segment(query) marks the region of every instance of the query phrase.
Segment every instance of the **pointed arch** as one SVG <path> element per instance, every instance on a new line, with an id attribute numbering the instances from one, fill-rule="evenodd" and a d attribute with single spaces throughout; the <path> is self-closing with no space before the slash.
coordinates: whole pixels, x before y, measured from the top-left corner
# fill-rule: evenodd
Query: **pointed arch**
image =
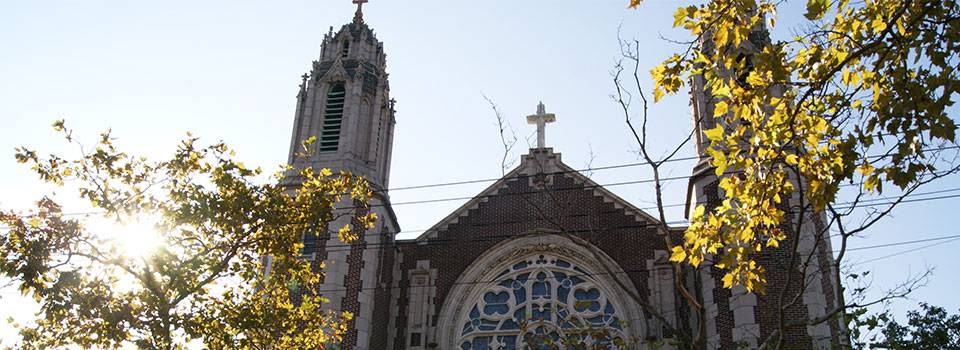
<path id="1" fill-rule="evenodd" d="M 319 149 L 320 153 L 336 152 L 338 150 L 346 95 L 345 86 L 344 82 L 335 82 L 331 84 L 326 97 L 323 118 L 319 140 Z"/>
<path id="2" fill-rule="evenodd" d="M 350 48 L 349 40 L 344 40 L 341 46 L 340 56 L 344 58 L 348 57 Z"/>

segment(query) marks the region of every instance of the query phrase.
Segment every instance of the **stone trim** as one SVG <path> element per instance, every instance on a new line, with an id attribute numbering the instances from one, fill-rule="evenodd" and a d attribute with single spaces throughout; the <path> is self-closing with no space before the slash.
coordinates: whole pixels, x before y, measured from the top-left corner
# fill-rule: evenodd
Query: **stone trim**
<path id="1" fill-rule="evenodd" d="M 415 269 L 408 270 L 409 281 L 407 298 L 408 310 L 407 320 L 408 326 L 405 332 L 405 339 L 410 339 L 415 332 L 421 337 L 420 346 L 412 346 L 405 344 L 404 348 L 413 350 L 426 349 L 428 344 L 435 342 L 435 325 L 431 321 L 436 313 L 433 301 L 436 296 L 436 285 L 437 269 L 431 268 L 429 260 L 418 260 Z"/>
<path id="2" fill-rule="evenodd" d="M 497 195 L 500 190 L 506 187 L 508 182 L 526 178 L 529 187 L 536 188 L 553 184 L 553 176 L 559 175 L 569 178 L 589 189 L 605 203 L 612 203 L 615 209 L 622 209 L 626 213 L 633 216 L 637 221 L 650 222 L 660 222 L 656 218 L 606 189 L 561 161 L 561 154 L 553 152 L 552 147 L 542 149 L 531 149 L 529 154 L 522 156 L 520 165 L 489 186 L 415 239 L 418 241 L 422 241 L 437 237 L 438 232 L 446 229 L 450 226 L 458 222 L 461 217 L 467 216 L 472 209 L 477 209 L 481 203 L 486 202 L 491 197 Z M 543 184 L 535 184 L 535 178 L 537 174 L 546 175 Z"/>
<path id="3" fill-rule="evenodd" d="M 648 281 L 648 287 L 650 294 L 648 302 L 656 308 L 658 313 L 664 317 L 670 323 L 669 327 L 677 327 L 677 307 L 674 266 L 669 261 L 669 255 L 667 251 L 663 250 L 656 250 L 654 253 L 654 259 L 646 259 L 646 267 L 649 272 Z M 664 330 L 666 326 L 657 319 L 648 320 L 652 329 L 647 331 L 647 336 L 655 336 L 659 339 L 664 339 L 667 334 Z"/>
<path id="4" fill-rule="evenodd" d="M 454 349 L 458 347 L 457 322 L 474 301 L 479 299 L 483 289 L 475 287 L 472 282 L 489 279 L 521 257 L 545 252 L 561 256 L 595 274 L 594 278 L 601 282 L 602 293 L 619 305 L 627 324 L 623 331 L 627 337 L 642 337 L 646 330 L 645 322 L 647 318 L 638 305 L 631 300 L 625 291 L 621 290 L 611 279 L 618 279 L 624 285 L 633 289 L 633 283 L 623 274 L 607 274 L 602 271 L 624 271 L 621 267 L 605 254 L 594 254 L 583 245 L 591 244 L 576 238 L 563 236 L 543 230 L 522 235 L 513 239 L 503 241 L 485 252 L 458 278 L 440 310 L 437 326 L 437 338 L 440 349 Z M 637 293 L 635 289 L 629 293 Z"/>
<path id="5" fill-rule="evenodd" d="M 343 283 L 346 288 L 341 305 L 341 311 L 352 313 L 354 317 L 347 324 L 347 330 L 344 336 L 342 348 L 346 350 L 352 349 L 358 344 L 358 320 L 360 320 L 360 312 L 361 308 L 360 297 L 360 293 L 363 288 L 364 255 L 367 243 L 366 238 L 366 230 L 358 229 L 362 226 L 358 219 L 352 219 L 351 226 L 354 232 L 359 238 L 352 243 L 346 259 L 347 267 L 347 271 Z M 359 216 L 370 210 L 368 209 L 357 209 Z M 352 205 L 359 206 L 364 204 L 355 200 Z"/>

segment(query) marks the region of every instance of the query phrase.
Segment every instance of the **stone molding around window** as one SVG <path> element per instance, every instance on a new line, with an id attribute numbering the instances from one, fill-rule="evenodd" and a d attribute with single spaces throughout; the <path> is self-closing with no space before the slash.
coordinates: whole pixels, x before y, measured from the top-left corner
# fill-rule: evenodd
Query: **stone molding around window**
<path id="1" fill-rule="evenodd" d="M 591 252 L 600 250 L 585 248 L 589 243 L 578 238 L 547 232 L 534 232 L 503 242 L 491 248 L 473 263 L 458 279 L 443 306 L 438 320 L 439 346 L 444 349 L 472 349 L 476 348 L 503 349 L 515 349 L 526 348 L 525 338 L 529 340 L 563 337 L 588 329 L 606 329 L 611 339 L 589 339 L 588 342 L 604 343 L 614 338 L 631 339 L 644 333 L 645 316 L 613 279 L 617 277 L 625 286 L 634 286 L 624 274 L 606 272 L 624 270 L 603 252 L 596 256 Z M 521 331 L 518 318 L 527 323 L 526 331 Z"/>

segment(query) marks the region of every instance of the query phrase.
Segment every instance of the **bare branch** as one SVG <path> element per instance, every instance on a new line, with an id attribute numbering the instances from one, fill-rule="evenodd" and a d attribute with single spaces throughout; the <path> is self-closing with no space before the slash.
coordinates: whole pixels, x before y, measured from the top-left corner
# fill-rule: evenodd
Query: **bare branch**
<path id="1" fill-rule="evenodd" d="M 489 97 L 482 93 L 480 94 L 490 106 L 494 113 L 503 149 L 503 154 L 501 160 L 501 171 L 504 176 L 507 172 L 510 167 L 514 164 L 513 160 L 508 162 L 509 155 L 517 141 L 516 135 L 509 123 L 504 117 L 500 109 Z"/>

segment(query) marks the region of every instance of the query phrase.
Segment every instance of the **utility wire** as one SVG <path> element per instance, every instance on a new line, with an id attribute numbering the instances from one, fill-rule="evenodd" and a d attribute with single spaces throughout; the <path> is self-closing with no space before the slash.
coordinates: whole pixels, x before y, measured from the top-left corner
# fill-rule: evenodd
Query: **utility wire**
<path id="1" fill-rule="evenodd" d="M 544 192 L 541 190 L 525 191 L 514 193 L 500 193 L 492 195 L 451 197 L 388 203 L 390 206 L 397 206 L 423 204 L 486 198 L 494 196 L 519 195 Z M 462 184 L 497 181 L 502 179 L 507 181 L 524 179 L 534 177 L 530 175 L 521 175 L 517 177 L 489 179 L 479 179 L 399 187 L 388 190 L 404 190 L 457 185 Z M 655 178 L 628 181 L 550 189 L 554 192 L 612 187 L 656 182 Z M 546 173 L 541 175 L 557 175 L 571 173 L 629 167 L 650 164 L 646 162 L 638 162 L 575 170 Z M 661 178 L 659 182 L 668 182 L 689 179 L 693 175 L 685 175 Z M 86 215 L 99 214 L 103 211 L 88 211 L 80 212 L 62 213 L 63 216 Z M 955 149 L 960 149 L 959 145 L 921 150 L 921 152 L 928 152 Z M 700 157 L 683 157 L 666 160 L 670 161 L 682 161 L 696 159 Z M 336 210 L 345 210 L 356 209 L 356 206 L 335 207 Z M 842 187 L 859 186 L 861 183 L 848 183 L 839 185 Z M 882 158 L 889 157 L 889 155 L 872 155 L 867 158 Z M 369 204 L 368 207 L 378 207 L 387 206 L 388 204 Z M 671 204 L 670 207 L 678 207 L 685 204 Z M 948 170 L 940 173 L 943 174 L 948 173 Z"/>
<path id="2" fill-rule="evenodd" d="M 871 199 L 861 200 L 856 203 L 852 202 L 847 202 L 837 203 L 838 206 L 834 209 L 841 210 L 855 208 L 880 206 L 893 204 L 894 199 L 886 198 Z M 920 201 L 946 199 L 958 197 L 959 195 L 950 195 L 931 198 L 925 198 L 905 199 L 900 201 L 900 203 L 907 203 Z M 944 190 L 913 193 L 903 198 L 950 192 L 960 191 L 960 188 L 953 188 Z M 396 234 L 410 233 L 425 232 L 429 229 L 419 229 L 415 230 L 403 230 Z M 664 208 L 685 206 L 685 203 L 663 205 Z M 688 222 L 684 220 L 682 221 L 676 221 L 668 222 L 668 224 L 679 224 Z M 646 210 L 658 209 L 654 206 L 652 207 L 643 207 L 637 209 Z M 482 226 L 497 224 L 504 222 L 497 222 L 495 223 L 478 224 Z M 538 221 L 542 219 L 533 219 L 529 221 Z M 793 211 L 786 211 L 787 214 L 793 213 Z M 888 202 L 875 203 L 884 200 Z"/>
<path id="3" fill-rule="evenodd" d="M 413 244 L 430 246 L 456 243 L 471 242 L 497 241 L 501 239 L 508 238 L 517 237 L 517 234 L 501 234 L 499 235 L 485 235 L 481 237 L 475 237 L 437 238 L 421 241 L 401 241 L 400 244 Z M 563 232 L 572 234 L 579 233 L 601 233 L 606 235 L 610 234 L 608 231 L 628 229 L 641 229 L 651 227 L 659 226 L 659 223 L 640 223 L 642 224 L 622 225 L 597 229 L 587 229 L 563 230 Z M 480 227 L 529 223 L 544 221 L 547 219 L 533 219 L 513 222 L 499 222 L 467 224 L 466 227 Z M 325 245 L 325 252 L 331 252 L 348 251 L 357 243 L 350 244 L 341 244 Z M 960 194 L 955 195 L 914 199 L 907 199 L 900 202 L 901 203 L 920 202 L 932 200 L 939 200 L 960 197 Z M 392 241 L 374 242 L 364 243 L 365 247 L 388 246 L 394 246 L 396 243 Z M 872 204 L 860 204 L 855 207 L 866 207 L 883 205 L 887 205 L 891 203 L 874 203 Z M 684 223 L 682 222 L 668 222 L 667 225 L 671 224 Z M 409 233 L 417 231 L 403 231 L 399 233 Z M 634 232 L 624 232 L 621 234 L 631 234 Z M 839 207 L 837 209 L 847 209 L 849 208 Z M 363 236 L 371 235 L 375 235 L 366 233 Z M 563 218 L 570 218 L 570 215 Z M 960 190 L 959 188 L 950 190 Z"/>
<path id="4" fill-rule="evenodd" d="M 861 250 L 881 248 L 896 245 L 904 245 L 913 244 L 935 240 L 941 240 L 951 238 L 949 240 L 919 247 L 902 251 L 865 261 L 856 263 L 857 264 L 862 264 L 912 252 L 960 240 L 960 235 L 954 235 L 925 239 L 898 242 L 882 245 L 861 247 L 847 250 Z M 593 273 L 583 273 L 578 275 L 572 274 L 566 277 L 581 276 L 579 277 L 590 276 L 626 274 L 633 272 L 649 272 L 649 269 L 622 269 L 617 271 Z M 492 279 L 488 280 L 461 281 L 452 283 L 452 285 L 470 285 L 500 283 L 507 280 L 502 279 Z M 362 287 L 357 290 L 394 289 L 408 288 L 413 286 L 402 286 L 401 285 L 388 287 Z M 318 293 L 337 292 L 343 292 L 348 290 L 345 288 L 319 290 Z M 436 283 L 417 287 L 437 287 Z M 556 279 L 556 277 L 551 276 L 547 276 L 546 279 Z"/>
<path id="5" fill-rule="evenodd" d="M 915 248 L 894 253 L 875 258 L 870 259 L 863 261 L 855 263 L 855 265 L 859 265 L 877 261 L 880 260 L 920 250 L 940 245 L 946 244 L 960 240 L 960 237 L 952 239 L 946 241 L 934 243 Z"/>
<path id="6" fill-rule="evenodd" d="M 492 182 L 502 179 L 502 176 L 497 178 L 493 178 L 477 179 L 427 184 L 398 187 L 391 188 L 383 192 L 410 190 L 411 189 L 418 189 L 436 187 L 453 186 L 457 185 Z M 576 169 L 568 171 L 560 171 L 548 173 L 545 175 L 557 175 L 569 173 L 580 173 L 604 170 L 617 169 L 646 165 L 650 162 L 641 162 L 620 164 L 596 167 L 589 167 L 580 169 Z M 664 163 L 671 162 L 676 162 L 701 159 L 698 155 L 685 157 L 672 158 L 664 161 Z"/>
<path id="7" fill-rule="evenodd" d="M 897 252 L 883 256 L 856 263 L 858 265 L 876 261 L 924 249 L 953 242 L 960 240 L 960 234 L 952 235 L 913 240 L 903 241 L 876 245 L 851 248 L 845 249 L 848 251 L 853 251 L 875 249 L 934 241 L 943 241 L 915 248 Z M 644 272 L 648 269 L 625 269 L 611 272 L 597 273 L 587 273 L 579 275 L 570 275 L 567 277 L 582 276 L 595 276 L 600 275 L 623 274 L 634 272 Z M 485 280 L 454 282 L 455 285 L 462 284 L 479 284 L 498 283 L 505 280 L 495 280 Z M 483 240 L 493 240 L 502 238 L 517 237 L 517 235 L 486 236 Z M 406 288 L 402 286 L 391 287 L 387 288 L 376 287 L 362 288 L 358 290 L 391 289 Z M 412 242 L 411 244 L 421 245 L 440 244 L 436 240 L 435 241 L 419 242 Z M 335 289 L 319 290 L 320 293 L 346 291 L 348 289 Z M 652 226 L 657 224 L 648 224 L 646 225 L 638 225 L 638 227 Z M 340 251 L 345 250 L 327 250 L 327 252 Z M 552 275 L 546 278 L 551 278 L 556 279 Z M 457 241 L 456 239 L 443 241 Z M 623 227 L 614 227 L 615 230 Z M 956 197 L 960 195 L 956 195 L 948 197 Z"/>
<path id="8" fill-rule="evenodd" d="M 960 238 L 960 234 L 955 234 L 957 235 L 952 235 L 936 237 L 906 241 L 904 241 L 889 243 L 876 245 L 859 247 L 851 248 L 846 249 L 847 252 L 852 251 L 865 250 L 881 248 L 896 246 L 913 244 L 934 241 L 939 241 L 947 239 L 956 240 L 954 239 Z M 839 250 L 835 250 L 834 253 L 839 252 Z"/>
<path id="9" fill-rule="evenodd" d="M 522 195 L 544 193 L 546 190 L 531 190 L 516 192 L 500 193 L 484 195 L 430 199 L 380 204 L 369 204 L 368 207 L 400 206 L 407 205 L 425 204 L 443 202 L 499 197 L 518 196 Z M 580 185 L 549 189 L 550 192 L 561 192 L 593 189 L 656 182 L 656 179 L 642 179 L 640 180 L 626 181 L 603 184 L 587 185 Z M 693 177 L 689 175 L 682 176 L 666 177 L 658 180 L 662 183 L 687 179 Z M 356 206 L 347 206 L 343 207 L 336 207 L 335 210 L 347 210 L 356 209 Z M 856 186 L 860 183 L 849 183 L 839 185 L 842 187 Z M 665 207 L 678 207 L 683 206 L 686 204 L 671 204 Z M 940 174 L 949 173 L 946 171 Z"/>
<path id="10" fill-rule="evenodd" d="M 899 202 L 904 203 L 920 202 L 932 200 L 939 200 L 960 197 L 960 194 L 922 198 L 910 198 L 908 197 L 922 196 L 959 191 L 960 188 L 951 188 L 949 189 L 912 193 Z M 841 210 L 853 208 L 859 208 L 893 204 L 890 198 L 877 198 L 858 201 L 856 205 L 852 202 L 837 203 L 836 209 Z M 547 220 L 545 219 L 532 218 L 528 220 L 512 221 L 513 222 L 502 221 L 483 223 L 461 224 L 470 227 L 482 227 L 509 224 L 519 224 L 537 222 Z M 637 225 L 622 225 L 614 227 L 609 227 L 592 231 L 603 231 L 617 229 L 642 228 L 659 225 L 659 223 L 644 223 Z M 426 232 L 430 229 L 420 229 L 418 230 L 404 230 L 395 234 Z M 379 232 L 363 232 L 359 236 L 375 236 L 384 234 Z M 344 247 L 349 251 L 350 244 L 329 245 L 329 248 Z M 685 223 L 687 221 L 674 221 L 666 223 L 669 225 Z M 472 240 L 467 238 L 460 238 L 454 241 L 462 242 Z M 676 204 L 666 205 L 663 207 L 682 206 L 686 204 Z M 366 243 L 369 245 L 381 245 L 390 243 Z M 656 209 L 655 205 L 654 207 L 638 208 L 644 210 Z M 513 235 L 496 236 L 497 237 L 512 237 Z M 885 200 L 889 202 L 878 202 Z M 338 251 L 332 249 L 328 251 Z M 581 232 L 586 230 L 577 230 Z M 559 219 L 570 218 L 564 217 Z M 435 239 L 430 241 L 438 241 Z"/>
<path id="11" fill-rule="evenodd" d="M 497 178 L 474 179 L 428 184 L 404 186 L 391 188 L 380 192 L 400 191 L 414 189 L 450 186 L 488 182 L 493 182 L 502 179 L 502 176 Z M 557 175 L 569 173 L 579 173 L 632 167 L 645 165 L 649 165 L 649 162 L 643 161 L 644 162 L 627 163 L 596 167 L 590 167 L 565 171 L 561 171 L 546 173 L 546 175 Z M 667 163 L 694 160 L 700 159 L 700 156 L 687 156 L 667 159 L 662 162 Z M 942 147 L 923 149 L 921 153 L 940 151 L 960 148 L 960 146 L 948 146 Z M 872 159 L 884 159 L 892 155 L 869 155 L 865 158 Z"/>

